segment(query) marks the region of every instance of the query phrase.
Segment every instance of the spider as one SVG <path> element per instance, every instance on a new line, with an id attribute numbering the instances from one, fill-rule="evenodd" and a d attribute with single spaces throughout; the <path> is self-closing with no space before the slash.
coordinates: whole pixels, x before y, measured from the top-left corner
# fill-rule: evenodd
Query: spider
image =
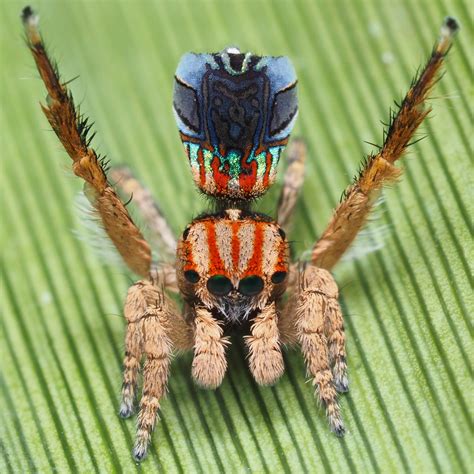
<path id="1" fill-rule="evenodd" d="M 342 437 L 345 431 L 337 395 L 348 390 L 344 326 L 338 299 L 338 287 L 330 271 L 348 248 L 365 223 L 383 187 L 397 181 L 402 171 L 393 164 L 403 156 L 417 129 L 430 111 L 425 102 L 437 79 L 459 24 L 449 16 L 442 25 L 441 34 L 425 66 L 412 83 L 404 99 L 392 115 L 382 146 L 365 160 L 358 175 L 346 190 L 321 237 L 315 242 L 308 262 L 290 262 L 289 245 L 284 229 L 288 224 L 304 179 L 306 149 L 303 140 L 294 140 L 289 148 L 285 175 L 275 218 L 252 211 L 253 201 L 265 193 L 275 180 L 278 162 L 287 143 L 298 112 L 295 70 L 287 57 L 258 56 L 232 47 L 215 54 L 186 53 L 182 58 L 175 74 L 173 110 L 195 183 L 199 190 L 210 198 L 212 209 L 191 221 L 177 240 L 150 194 L 126 168 L 112 168 L 107 175 L 107 165 L 91 147 L 90 125 L 74 104 L 73 98 L 47 53 L 38 29 L 38 17 L 29 6 L 21 12 L 28 44 L 48 93 L 43 112 L 71 159 L 74 173 L 84 180 L 84 190 L 106 232 L 129 268 L 143 279 L 129 287 L 124 309 L 127 324 L 120 416 L 127 418 L 133 414 L 138 387 L 138 376 L 143 364 L 143 384 L 133 456 L 139 462 L 146 456 L 161 400 L 166 391 L 172 352 L 193 349 L 192 376 L 201 387 L 216 388 L 221 384 L 227 370 L 226 351 L 230 343 L 229 330 L 238 328 L 245 333 L 249 369 L 258 384 L 273 385 L 284 373 L 282 345 L 300 345 L 317 396 L 325 409 L 331 431 Z M 118 193 L 132 195 L 147 224 L 161 240 L 167 253 L 176 255 L 175 265 L 153 262 L 150 246 L 131 218 Z M 182 311 L 170 296 L 170 292 L 181 295 Z"/>

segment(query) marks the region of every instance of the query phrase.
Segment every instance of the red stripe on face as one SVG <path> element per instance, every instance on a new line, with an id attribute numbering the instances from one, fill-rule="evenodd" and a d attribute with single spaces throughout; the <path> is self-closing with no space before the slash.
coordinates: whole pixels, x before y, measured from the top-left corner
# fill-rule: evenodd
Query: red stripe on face
<path id="1" fill-rule="evenodd" d="M 275 267 L 274 271 L 276 272 L 279 271 L 283 271 L 287 272 L 288 270 L 288 247 L 287 243 L 283 240 L 282 240 L 279 246 L 279 250 L 278 257 Z"/>
<path id="2" fill-rule="evenodd" d="M 209 220 L 204 222 L 206 230 L 207 236 L 207 242 L 209 253 L 209 274 L 214 275 L 219 274 L 228 276 L 223 262 L 220 255 L 217 243 L 215 224 L 214 222 Z"/>
<path id="3" fill-rule="evenodd" d="M 238 232 L 241 225 L 241 223 L 239 222 L 232 222 L 231 226 L 232 228 L 232 250 L 231 248 L 232 256 L 232 260 L 234 269 L 237 269 L 239 264 L 240 256 L 240 241 L 238 236 Z"/>
<path id="4" fill-rule="evenodd" d="M 182 244 L 182 257 L 185 263 L 184 262 L 183 270 L 185 271 L 192 270 L 196 270 L 197 268 L 193 258 L 193 254 L 192 247 L 191 243 L 188 241 L 183 241 Z"/>
<path id="5" fill-rule="evenodd" d="M 262 222 L 255 222 L 254 225 L 255 226 L 253 248 L 253 253 L 251 258 L 244 273 L 243 277 L 249 275 L 262 275 L 262 253 L 264 242 L 264 232 L 267 224 Z"/>

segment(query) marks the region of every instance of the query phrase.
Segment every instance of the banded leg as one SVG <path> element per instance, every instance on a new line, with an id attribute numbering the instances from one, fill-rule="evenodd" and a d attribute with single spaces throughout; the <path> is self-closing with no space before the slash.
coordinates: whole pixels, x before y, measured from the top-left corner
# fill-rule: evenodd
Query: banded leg
<path id="1" fill-rule="evenodd" d="M 289 144 L 287 155 L 288 166 L 285 173 L 283 187 L 281 191 L 278 204 L 277 219 L 278 224 L 283 228 L 287 228 L 290 222 L 292 214 L 302 187 L 304 181 L 306 154 L 306 145 L 304 141 L 300 139 L 295 139 Z"/>
<path id="2" fill-rule="evenodd" d="M 31 51 L 40 75 L 46 87 L 48 94 L 46 101 L 47 105 L 42 107 L 44 114 L 73 162 L 72 168 L 74 173 L 85 181 L 84 190 L 88 198 L 100 217 L 105 230 L 125 262 L 132 271 L 142 276 L 147 276 L 150 269 L 151 259 L 151 251 L 139 230 L 133 222 L 124 205 L 108 182 L 106 174 L 106 164 L 89 145 L 94 135 L 89 135 L 91 125 L 75 106 L 73 98 L 65 83 L 61 82 L 57 68 L 52 62 L 47 53 L 38 29 L 38 17 L 29 6 L 23 10 L 22 16 L 28 45 Z"/>
<path id="3" fill-rule="evenodd" d="M 167 221 L 151 193 L 132 173 L 130 169 L 126 167 L 112 167 L 109 172 L 110 179 L 115 182 L 115 186 L 123 197 L 128 196 L 133 198 L 132 203 L 135 204 L 146 226 L 151 232 L 151 237 L 159 249 L 165 254 L 169 256 L 175 256 L 177 243 L 174 235 Z"/>
<path id="4" fill-rule="evenodd" d="M 251 335 L 245 337 L 245 342 L 249 350 L 249 367 L 252 374 L 257 383 L 261 385 L 272 385 L 280 378 L 284 371 L 284 364 L 280 344 L 278 324 L 278 316 L 275 301 L 264 308 L 255 318 L 251 327 Z"/>
<path id="5" fill-rule="evenodd" d="M 331 429 L 337 436 L 344 436 L 345 430 L 338 403 L 334 377 L 330 364 L 331 345 L 339 340 L 331 341 L 326 332 L 332 304 L 337 295 L 337 287 L 329 272 L 309 265 L 301 274 L 300 289 L 295 311 L 297 335 L 306 363 L 308 372 L 313 379 L 313 383 L 316 387 L 316 392 L 325 409 Z"/>
<path id="6" fill-rule="evenodd" d="M 431 109 L 425 105 L 429 94 L 439 78 L 442 65 L 452 43 L 453 38 L 459 26 L 454 19 L 447 17 L 441 29 L 441 36 L 426 65 L 412 85 L 400 106 L 398 112 L 392 116 L 390 125 L 385 137 L 384 144 L 376 155 L 369 156 L 355 182 L 346 190 L 344 199 L 336 209 L 326 229 L 321 237 L 313 247 L 311 260 L 314 265 L 322 268 L 331 269 L 345 252 L 365 223 L 382 187 L 395 182 L 401 176 L 401 169 L 394 166 L 395 162 L 402 157 L 419 126 L 429 113 Z"/>
<path id="7" fill-rule="evenodd" d="M 200 385 L 206 388 L 216 388 L 222 383 L 227 367 L 227 362 L 225 352 L 229 341 L 227 337 L 223 337 L 223 330 L 221 325 L 206 308 L 199 307 L 195 309 L 195 317 L 194 322 L 195 326 L 194 337 L 194 357 L 192 365 L 192 375 L 195 381 Z"/>

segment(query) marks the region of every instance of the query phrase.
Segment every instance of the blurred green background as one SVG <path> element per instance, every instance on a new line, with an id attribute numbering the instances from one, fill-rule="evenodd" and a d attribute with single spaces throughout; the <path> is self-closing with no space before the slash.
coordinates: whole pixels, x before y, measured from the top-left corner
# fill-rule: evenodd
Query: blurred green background
<path id="1" fill-rule="evenodd" d="M 445 14 L 455 15 L 463 26 L 448 61 L 447 73 L 433 94 L 434 112 L 421 133 L 429 136 L 410 150 L 402 183 L 387 192 L 380 223 L 390 228 L 382 249 L 360 260 L 340 264 L 335 274 L 340 284 L 347 331 L 351 392 L 340 398 L 348 432 L 343 440 L 333 437 L 306 381 L 302 358 L 296 350 L 286 352 L 287 373 L 274 388 L 258 388 L 249 376 L 241 346 L 236 344 L 230 354 L 229 372 L 221 388 L 214 392 L 198 390 L 190 379 L 190 355 L 174 359 L 170 386 L 148 459 L 138 468 L 130 456 L 136 423 L 117 418 L 124 326 L 121 309 L 126 290 L 135 277 L 121 268 L 103 265 L 86 244 L 72 235 L 78 224 L 73 201 L 82 184 L 70 175 L 69 162 L 37 105 L 46 95 L 23 41 L 19 15 L 23 3 L 2 1 L 1 6 L 1 244 L 4 274 L 2 290 L 0 472 L 157 472 L 467 472 L 472 464 L 472 348 L 468 308 L 474 308 L 469 278 L 474 254 L 469 229 L 472 212 L 472 58 L 472 3 L 452 0 L 260 1 L 37 1 L 33 6 L 40 12 L 42 32 L 65 80 L 81 74 L 71 87 L 82 110 L 96 122 L 95 146 L 116 164 L 127 163 L 153 191 L 176 233 L 207 205 L 195 192 L 171 111 L 172 76 L 180 56 L 187 51 L 216 51 L 233 44 L 259 54 L 281 54 L 291 56 L 299 77 L 300 114 L 294 134 L 306 137 L 309 148 L 307 178 L 290 235 L 297 255 L 311 246 L 370 146 L 363 141 L 379 142 L 392 100 L 401 98 L 418 66 L 426 60 Z M 273 214 L 278 185 L 261 201 L 260 210 Z"/>

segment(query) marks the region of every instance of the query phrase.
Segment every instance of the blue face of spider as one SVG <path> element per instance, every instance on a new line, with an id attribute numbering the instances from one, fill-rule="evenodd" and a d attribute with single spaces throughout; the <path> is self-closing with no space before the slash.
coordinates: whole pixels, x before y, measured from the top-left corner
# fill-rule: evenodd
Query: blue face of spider
<path id="1" fill-rule="evenodd" d="M 235 199 L 249 199 L 263 194 L 274 181 L 280 155 L 287 142 L 297 115 L 296 75 L 290 60 L 285 57 L 256 56 L 249 53 L 243 54 L 236 48 L 229 48 L 220 53 L 212 54 L 200 54 L 188 53 L 183 56 L 178 66 L 175 77 L 173 108 L 180 133 L 192 170 L 194 181 L 204 193 L 220 198 Z"/>

